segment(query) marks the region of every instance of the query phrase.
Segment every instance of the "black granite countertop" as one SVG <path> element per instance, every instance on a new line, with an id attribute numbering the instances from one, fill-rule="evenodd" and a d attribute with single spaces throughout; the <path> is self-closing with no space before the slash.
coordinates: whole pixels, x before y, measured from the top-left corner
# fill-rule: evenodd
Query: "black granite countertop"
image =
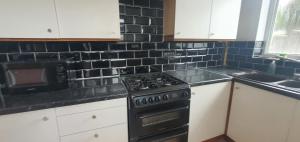
<path id="1" fill-rule="evenodd" d="M 205 70 L 201 69 L 190 69 L 192 70 L 187 70 L 171 71 L 167 72 L 168 74 L 173 76 L 191 85 L 192 86 L 206 85 L 209 84 L 223 82 L 232 80 L 232 77 L 224 74 L 220 74 Z"/>
<path id="2" fill-rule="evenodd" d="M 300 90 L 298 89 L 280 86 L 276 82 L 270 83 L 261 82 L 245 78 L 241 77 L 243 76 L 238 76 L 241 74 L 255 72 L 254 70 L 247 70 L 235 69 L 223 67 L 220 67 L 216 68 L 211 68 L 205 69 L 209 71 L 232 76 L 234 81 L 242 83 L 248 85 L 258 88 L 276 93 L 282 95 L 296 99 L 300 100 Z M 287 77 L 286 76 L 286 80 L 288 80 L 291 78 Z"/>
<path id="3" fill-rule="evenodd" d="M 37 110 L 72 105 L 99 101 L 112 99 L 119 98 L 127 97 L 128 94 L 126 89 L 119 78 L 115 78 L 113 79 L 106 79 L 103 84 L 103 80 L 90 80 L 88 85 L 87 83 L 84 88 L 81 82 L 72 83 L 71 87 L 67 89 L 58 91 L 38 93 L 30 94 L 10 95 L 6 95 L 0 96 L 0 115 Z"/>

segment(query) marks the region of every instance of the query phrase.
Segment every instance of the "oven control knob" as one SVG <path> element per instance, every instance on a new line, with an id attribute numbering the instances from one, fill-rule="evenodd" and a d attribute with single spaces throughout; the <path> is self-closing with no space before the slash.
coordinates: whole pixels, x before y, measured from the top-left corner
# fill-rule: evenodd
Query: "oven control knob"
<path id="1" fill-rule="evenodd" d="M 163 101 L 164 99 L 165 101 L 169 99 L 169 96 L 168 95 L 164 95 L 163 97 Z"/>
<path id="2" fill-rule="evenodd" d="M 143 104 L 147 104 L 147 99 L 145 97 L 142 101 Z"/>
<path id="3" fill-rule="evenodd" d="M 149 103 L 153 103 L 154 101 L 152 97 L 149 97 L 148 100 Z"/>
<path id="4" fill-rule="evenodd" d="M 160 96 L 157 96 L 154 98 L 155 102 L 159 102 L 161 100 Z"/>
<path id="5" fill-rule="evenodd" d="M 135 102 L 136 105 L 140 105 L 141 103 L 139 99 L 138 98 Z"/>

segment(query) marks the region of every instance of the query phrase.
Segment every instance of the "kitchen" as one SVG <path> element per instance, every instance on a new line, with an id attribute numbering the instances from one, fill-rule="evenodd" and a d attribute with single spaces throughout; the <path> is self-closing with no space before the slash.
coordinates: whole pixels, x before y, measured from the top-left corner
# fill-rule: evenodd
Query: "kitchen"
<path id="1" fill-rule="evenodd" d="M 137 0 L 0 0 L 0 85 L 0 142 L 174 142 L 299 142 L 300 124 L 300 70 L 298 41 L 300 0 Z"/>

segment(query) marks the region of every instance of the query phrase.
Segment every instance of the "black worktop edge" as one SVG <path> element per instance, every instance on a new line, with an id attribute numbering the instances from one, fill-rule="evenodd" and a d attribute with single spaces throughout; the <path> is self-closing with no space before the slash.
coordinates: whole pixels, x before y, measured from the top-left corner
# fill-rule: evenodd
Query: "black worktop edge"
<path id="1" fill-rule="evenodd" d="M 289 90 L 282 88 L 278 87 L 274 85 L 263 83 L 258 82 L 250 80 L 237 77 L 234 77 L 233 81 L 241 83 L 254 87 L 269 91 L 276 93 L 280 95 L 281 95 L 292 98 L 299 100 L 300 100 L 300 93 L 290 90 Z"/>
<path id="2" fill-rule="evenodd" d="M 190 87 L 195 87 L 199 86 L 212 84 L 216 83 L 220 83 L 225 82 L 232 81 L 233 78 L 226 77 L 226 78 L 211 80 L 198 82 L 192 83 L 187 83 L 192 86 Z"/>
<path id="3" fill-rule="evenodd" d="M 4 108 L 0 109 L 0 117 L 1 115 L 5 115 L 19 113 L 34 111 L 46 109 L 56 108 L 66 106 L 77 105 L 82 104 L 95 102 L 108 100 L 124 98 L 127 98 L 128 94 L 129 93 L 121 93 L 119 94 L 113 94 L 115 95 L 97 97 L 82 99 L 78 100 L 64 101 L 60 101 L 48 103 L 32 105 L 16 107 L 12 108 Z"/>

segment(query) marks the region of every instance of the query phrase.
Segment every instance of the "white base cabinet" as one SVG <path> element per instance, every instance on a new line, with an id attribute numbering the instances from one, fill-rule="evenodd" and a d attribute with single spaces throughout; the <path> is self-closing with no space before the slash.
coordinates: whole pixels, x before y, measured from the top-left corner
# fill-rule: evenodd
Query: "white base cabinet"
<path id="1" fill-rule="evenodd" d="M 191 88 L 192 93 L 190 109 L 189 137 L 188 142 L 199 142 L 205 140 L 224 134 L 225 130 L 226 121 L 229 98 L 230 94 L 231 82 L 225 82 L 213 84 L 194 87 Z"/>
<path id="2" fill-rule="evenodd" d="M 128 142 L 127 110 L 127 98 L 122 98 L 120 99 L 116 99 L 91 103 L 82 104 L 76 105 L 43 110 L 22 113 L 0 116 L 0 141 L 3 142 L 97 142 L 101 141 L 106 142 Z"/>
<path id="3" fill-rule="evenodd" d="M 228 136 L 234 140 L 238 142 L 285 142 L 289 131 L 290 124 L 293 118 L 294 112 L 295 107 L 297 103 L 296 99 L 291 98 L 271 92 L 260 89 L 239 83 L 235 83 L 235 87 L 233 95 L 230 118 L 229 121 Z M 299 130 L 294 130 L 297 131 L 299 132 Z"/>
<path id="4" fill-rule="evenodd" d="M 300 101 L 298 101 L 297 106 L 296 105 L 294 116 L 290 126 L 290 128 L 287 142 L 300 142 Z"/>
<path id="5" fill-rule="evenodd" d="M 49 110 L 44 110 L 28 112 L 8 115 L 0 116 L 0 141 L 3 142 L 59 142 L 59 138 L 58 136 L 56 118 L 54 109 L 47 109 Z"/>

